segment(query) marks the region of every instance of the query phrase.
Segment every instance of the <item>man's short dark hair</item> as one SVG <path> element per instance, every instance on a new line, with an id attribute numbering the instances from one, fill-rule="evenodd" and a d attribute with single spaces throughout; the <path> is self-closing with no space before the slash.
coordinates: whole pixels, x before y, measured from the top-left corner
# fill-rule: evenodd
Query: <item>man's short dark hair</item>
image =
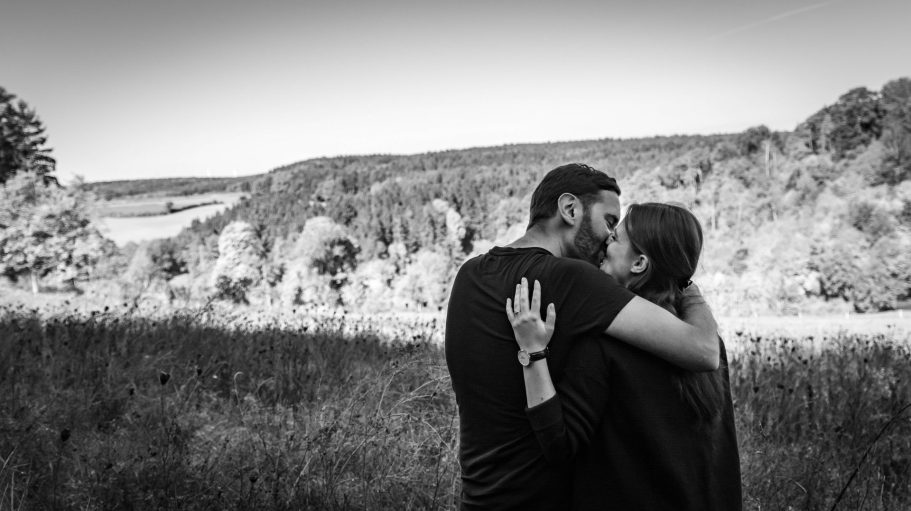
<path id="1" fill-rule="evenodd" d="M 620 195 L 620 189 L 615 179 L 602 172 L 587 165 L 578 163 L 572 163 L 552 169 L 542 180 L 534 191 L 531 201 L 529 226 L 552 217 L 557 213 L 557 202 L 560 196 L 565 193 L 571 193 L 581 200 L 586 212 L 591 203 L 602 190 L 610 191 Z"/>

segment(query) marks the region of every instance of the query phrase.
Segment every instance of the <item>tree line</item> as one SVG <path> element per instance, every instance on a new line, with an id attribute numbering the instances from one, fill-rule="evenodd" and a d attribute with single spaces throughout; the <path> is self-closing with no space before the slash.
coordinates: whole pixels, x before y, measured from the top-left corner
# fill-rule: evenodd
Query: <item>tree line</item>
<path id="1" fill-rule="evenodd" d="M 760 125 L 735 134 L 614 139 L 538 144 L 521 144 L 407 155 L 370 155 L 312 159 L 283 166 L 263 175 L 232 182 L 174 181 L 175 187 L 212 186 L 247 186 L 251 195 L 220 215 L 194 224 L 175 238 L 125 248 L 107 261 L 110 273 L 128 275 L 128 286 L 161 289 L 170 296 L 199 296 L 211 294 L 239 302 L 254 300 L 378 311 L 399 303 L 416 310 L 438 310 L 445 305 L 449 279 L 462 261 L 523 232 L 531 190 L 548 170 L 568 162 L 585 162 L 618 178 L 624 202 L 671 201 L 685 204 L 698 215 L 708 235 L 699 276 L 720 303 L 754 308 L 727 312 L 873 311 L 900 307 L 911 297 L 911 79 L 903 78 L 887 83 L 880 91 L 854 88 L 789 132 L 774 132 Z M 13 279 L 24 273 L 23 264 L 5 266 L 4 274 Z M 110 184 L 95 189 L 122 194 L 130 187 Z M 48 156 L 43 137 L 30 154 Z M 150 190 L 163 183 L 139 182 L 132 190 Z M 37 162 L 26 174 L 49 176 Z M 45 161 L 35 156 L 14 161 Z"/>

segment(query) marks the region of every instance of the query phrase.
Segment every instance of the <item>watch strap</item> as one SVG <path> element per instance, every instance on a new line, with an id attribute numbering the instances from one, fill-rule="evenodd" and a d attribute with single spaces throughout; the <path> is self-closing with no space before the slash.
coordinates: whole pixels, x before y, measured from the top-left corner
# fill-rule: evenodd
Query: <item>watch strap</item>
<path id="1" fill-rule="evenodd" d="M 519 363 L 524 367 L 528 367 L 533 363 L 538 360 L 545 359 L 549 354 L 549 347 L 545 347 L 545 349 L 536 352 L 530 353 L 523 349 L 519 349 L 518 354 Z"/>
<path id="2" fill-rule="evenodd" d="M 549 356 L 549 347 L 545 347 L 543 350 L 531 353 L 529 353 L 529 360 L 532 362 L 546 358 Z"/>

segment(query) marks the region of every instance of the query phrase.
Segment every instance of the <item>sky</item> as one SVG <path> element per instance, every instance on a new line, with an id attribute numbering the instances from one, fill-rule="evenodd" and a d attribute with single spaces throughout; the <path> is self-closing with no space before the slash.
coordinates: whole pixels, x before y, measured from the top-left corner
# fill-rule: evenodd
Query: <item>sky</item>
<path id="1" fill-rule="evenodd" d="M 910 75 L 911 3 L 907 0 L 783 0 L 475 1 L 305 1 L 273 0 L 235 2 L 223 0 L 0 0 L 0 85 L 32 106 L 44 123 L 59 175 L 65 181 L 77 175 L 89 181 L 189 176 L 230 176 L 263 173 L 279 166 L 314 157 L 381 153 L 404 154 L 514 143 L 738 132 L 761 123 L 775 130 L 791 130 L 801 121 L 855 86 L 878 90 L 889 80 Z"/>

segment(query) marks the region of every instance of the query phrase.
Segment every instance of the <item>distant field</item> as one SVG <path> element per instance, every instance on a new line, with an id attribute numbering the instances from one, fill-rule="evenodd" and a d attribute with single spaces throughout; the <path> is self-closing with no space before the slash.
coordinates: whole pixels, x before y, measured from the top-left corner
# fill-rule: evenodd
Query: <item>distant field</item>
<path id="1" fill-rule="evenodd" d="M 154 199 L 113 201 L 104 205 L 103 210 L 110 213 L 102 218 L 104 234 L 120 246 L 127 243 L 175 236 L 196 219 L 202 220 L 223 211 L 238 201 L 245 193 L 222 193 L 183 197 L 163 197 Z M 169 201 L 173 203 L 173 207 L 182 210 L 175 213 L 167 214 L 146 213 L 154 211 L 166 212 L 165 205 Z M 111 215 L 110 211 L 117 211 L 121 214 Z M 196 207 L 191 207 L 198 204 L 208 204 Z M 213 200 L 221 203 L 212 204 Z M 132 215 L 124 214 L 132 211 Z"/>
<path id="2" fill-rule="evenodd" d="M 232 205 L 248 194 L 242 193 L 210 193 L 184 196 L 180 195 L 153 197 L 115 199 L 110 201 L 104 201 L 99 204 L 100 215 L 104 217 L 136 217 L 160 215 L 165 215 L 178 212 L 192 208 L 224 203 L 225 204 Z"/>

